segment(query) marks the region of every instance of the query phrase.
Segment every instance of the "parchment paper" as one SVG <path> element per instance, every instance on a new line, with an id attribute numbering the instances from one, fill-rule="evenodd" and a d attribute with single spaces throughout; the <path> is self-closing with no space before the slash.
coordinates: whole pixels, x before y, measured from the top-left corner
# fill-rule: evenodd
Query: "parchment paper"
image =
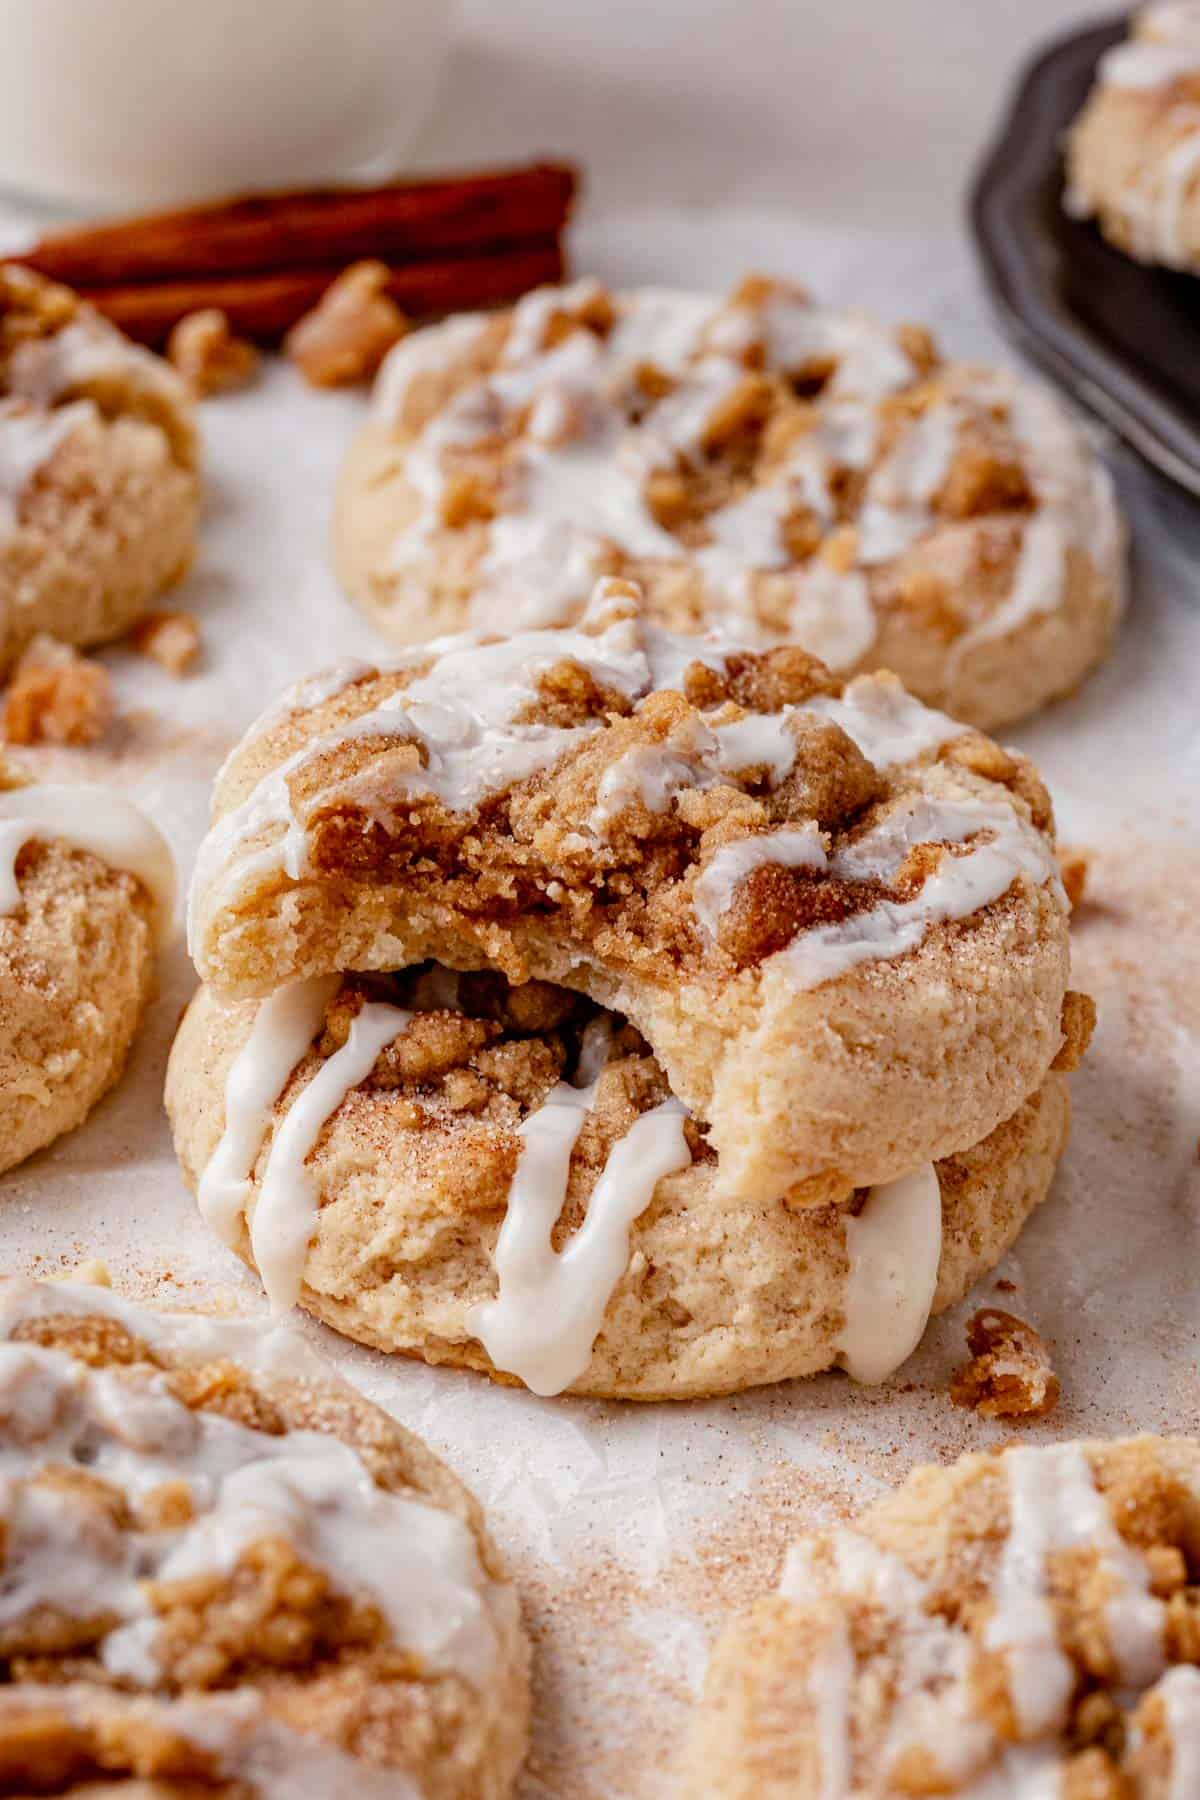
<path id="1" fill-rule="evenodd" d="M 1077 696 L 1010 736 L 1039 760 L 1056 796 L 1063 841 L 1095 853 L 1088 901 L 1076 919 L 1077 980 L 1100 1001 L 1099 1035 L 1075 1083 L 1075 1136 L 1051 1198 L 992 1281 L 935 1327 L 904 1372 L 884 1389 L 857 1389 L 841 1375 L 708 1404 L 640 1407 L 537 1399 L 461 1374 L 362 1351 L 309 1324 L 307 1333 L 355 1382 L 431 1442 L 475 1486 L 521 1579 L 537 1648 L 538 1732 L 523 1796 L 660 1795 L 712 1636 L 725 1612 L 773 1580 L 782 1546 L 800 1525 L 846 1511 L 919 1462 L 996 1442 L 1007 1433 L 951 1406 L 947 1379 L 964 1356 L 963 1322 L 974 1306 L 993 1298 L 1034 1320 L 1052 1344 L 1064 1394 L 1059 1410 L 1031 1438 L 1200 1428 L 1197 1205 L 1200 1200 L 1200 513 L 1120 455 L 1115 462 L 1136 532 L 1136 595 L 1116 656 Z M 41 772 L 109 780 L 139 800 L 169 836 L 185 877 L 204 826 L 210 778 L 227 748 L 284 682 L 340 657 L 379 648 L 326 572 L 325 543 L 332 478 L 364 399 L 312 393 L 275 363 L 252 391 L 204 404 L 209 486 L 201 560 L 176 601 L 198 614 L 206 642 L 202 669 L 178 681 L 120 648 L 105 654 L 121 693 L 122 721 L 108 744 L 92 752 L 37 752 Z M 124 1080 L 84 1128 L 0 1181 L 0 1267 L 46 1273 L 101 1254 L 121 1288 L 161 1301 L 259 1310 L 259 1287 L 203 1227 L 176 1169 L 160 1101 L 166 1050 L 193 979 L 179 940 Z M 615 282 L 651 280 L 719 287 L 753 265 L 795 273 L 825 296 L 931 322 L 953 352 L 1003 358 L 959 239 L 824 233 L 779 215 L 613 215 L 580 228 L 575 265 Z"/>

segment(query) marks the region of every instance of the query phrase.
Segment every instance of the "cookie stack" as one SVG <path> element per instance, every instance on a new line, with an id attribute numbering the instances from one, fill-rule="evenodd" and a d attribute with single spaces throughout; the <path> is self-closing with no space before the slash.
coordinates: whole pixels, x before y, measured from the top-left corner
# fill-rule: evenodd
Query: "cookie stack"
<path id="1" fill-rule="evenodd" d="M 166 1094 L 181 1161 L 211 1223 L 260 1273 L 277 1307 L 299 1302 L 346 1333 L 379 1347 L 477 1367 L 541 1391 L 658 1397 L 720 1393 L 842 1364 L 861 1379 L 881 1379 L 911 1352 L 932 1310 L 951 1304 L 1000 1256 L 1047 1189 L 1068 1128 L 1065 1080 L 1090 1028 L 1086 1003 L 1068 993 L 1067 919 L 1046 793 L 1027 762 L 914 699 L 887 674 L 842 681 L 805 652 L 666 632 L 634 584 L 602 580 L 577 627 L 450 640 L 304 683 L 254 727 L 223 769 L 191 896 L 191 949 L 203 981 L 173 1050 Z"/>

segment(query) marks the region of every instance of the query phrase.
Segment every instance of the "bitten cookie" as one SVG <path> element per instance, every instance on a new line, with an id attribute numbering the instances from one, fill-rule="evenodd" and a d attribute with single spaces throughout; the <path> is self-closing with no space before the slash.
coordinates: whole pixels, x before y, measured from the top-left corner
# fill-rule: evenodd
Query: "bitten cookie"
<path id="1" fill-rule="evenodd" d="M 182 576 L 192 560 L 199 504 L 198 445 L 192 401 L 182 381 L 165 361 L 134 345 L 73 293 L 14 265 L 0 266 L 0 675 L 38 633 L 83 646 L 120 637 L 138 620 L 161 590 Z"/>
<path id="2" fill-rule="evenodd" d="M 0 762 L 0 1169 L 7 1169 L 78 1125 L 121 1073 L 152 988 L 156 948 L 166 935 L 175 909 L 175 872 L 170 850 L 154 826 L 128 801 L 105 787 L 30 782 L 10 763 Z"/>
<path id="3" fill-rule="evenodd" d="M 409 336 L 391 355 L 380 378 L 373 414 L 344 466 L 335 512 L 335 557 L 345 587 L 390 637 L 405 645 L 468 626 L 492 631 L 577 623 L 597 575 L 634 577 L 644 585 L 652 617 L 682 632 L 724 627 L 751 645 L 796 641 L 842 674 L 888 667 L 920 698 L 984 728 L 1012 720 L 1073 689 L 1107 649 L 1123 598 L 1125 542 L 1108 475 L 1076 423 L 1047 390 L 1005 372 L 943 362 L 926 332 L 818 308 L 796 286 L 754 277 L 723 300 L 653 289 L 615 297 L 593 281 L 535 292 L 506 315 L 464 316 Z"/>
<path id="4" fill-rule="evenodd" d="M 1067 141 L 1068 185 L 1064 204 L 1074 216 L 1095 218 L 1104 235 L 1120 249 L 1140 261 L 1195 272 L 1200 266 L 1200 4 L 1173 3 L 1149 6 L 1134 15 L 1129 41 L 1104 54 L 1098 65 L 1095 86 Z"/>
<path id="5" fill-rule="evenodd" d="M 500 1800 L 511 1793 L 529 1733 L 528 1653 L 515 1597 L 473 1499 L 421 1442 L 336 1377 L 295 1339 L 228 1321 L 139 1310 L 99 1288 L 18 1281 L 0 1285 L 0 1438 L 4 1580 L 0 1600 L 0 1785 L 5 1793 L 281 1800 L 355 1795 L 377 1800 Z"/>
<path id="6" fill-rule="evenodd" d="M 687 1800 L 905 1800 L 934 1795 L 990 1800 L 1190 1800 L 1200 1789 L 1200 1679 L 1195 1622 L 1200 1601 L 1200 1446 L 1192 1439 L 1143 1438 L 1107 1443 L 1069 1443 L 966 1457 L 949 1468 L 920 1467 L 893 1495 L 869 1509 L 852 1528 L 815 1534 L 790 1550 L 778 1591 L 726 1631 L 714 1653 L 689 1748 L 681 1794 Z"/>
<path id="7" fill-rule="evenodd" d="M 258 1266 L 276 1306 L 302 1303 L 367 1342 L 511 1373 L 539 1390 L 659 1395 L 717 1392 L 842 1363 L 862 1379 L 882 1379 L 911 1352 L 934 1305 L 946 1305 L 1001 1253 L 1048 1186 L 1068 1123 L 1061 1071 L 1079 1058 L 1091 1025 L 1087 1001 L 1066 993 L 1067 929 L 1046 795 L 1030 766 L 874 675 L 843 684 L 798 648 L 754 652 L 647 624 L 636 588 L 608 580 L 579 628 L 443 641 L 387 667 L 348 667 L 300 685 L 261 721 L 226 764 L 192 886 L 191 947 L 205 982 L 172 1053 L 167 1096 L 183 1167 L 220 1235 Z"/>
<path id="8" fill-rule="evenodd" d="M 222 1003 L 205 987 L 191 1004 L 172 1053 L 166 1095 L 181 1163 L 211 1225 L 260 1275 L 277 1308 L 299 1303 L 338 1330 L 383 1350 L 473 1367 L 536 1389 L 648 1400 L 710 1395 L 818 1372 L 839 1362 L 860 1380 L 881 1380 L 910 1354 L 931 1314 L 953 1304 L 1000 1258 L 1047 1190 L 1068 1135 L 1067 1079 L 1056 1073 L 982 1143 L 919 1175 L 815 1207 L 772 1195 L 732 1208 L 722 1193 L 715 1151 L 673 1098 L 661 1069 L 637 1031 L 567 989 L 427 966 L 394 978 L 315 978 L 260 1002 Z M 293 1064 L 269 1108 L 256 1109 L 258 1073 L 277 1056 Z"/>
<path id="9" fill-rule="evenodd" d="M 1055 865 L 1050 801 L 1029 763 L 914 701 L 888 676 L 842 683 L 797 648 L 750 653 L 730 644 L 673 636 L 646 622 L 636 588 L 607 582 L 581 627 L 484 641 L 469 636 L 413 652 L 393 666 L 343 669 L 294 691 L 231 755 L 216 786 L 213 826 L 197 857 L 190 907 L 191 949 L 201 976 L 222 996 L 262 998 L 292 980 L 353 970 L 391 972 L 424 960 L 562 983 L 629 1019 L 652 1047 L 674 1094 L 708 1125 L 730 1191 L 777 1194 L 807 1179 L 821 1195 L 888 1180 L 980 1141 L 1039 1087 L 1060 1046 L 1068 961 L 1067 907 Z"/>

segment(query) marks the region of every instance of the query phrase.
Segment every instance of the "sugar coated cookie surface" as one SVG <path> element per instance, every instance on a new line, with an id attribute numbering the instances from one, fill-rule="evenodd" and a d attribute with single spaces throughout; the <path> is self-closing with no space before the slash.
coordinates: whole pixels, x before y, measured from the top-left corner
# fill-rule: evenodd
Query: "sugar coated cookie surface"
<path id="1" fill-rule="evenodd" d="M 205 987 L 191 1004 L 172 1053 L 166 1098 L 184 1171 L 212 1228 L 260 1273 L 277 1308 L 299 1303 L 336 1328 L 379 1348 L 487 1370 L 537 1389 L 652 1399 L 712 1395 L 841 1365 L 868 1382 L 888 1377 L 917 1344 L 930 1314 L 952 1304 L 1001 1256 L 1048 1188 L 1068 1131 L 1067 1080 L 1056 1072 L 982 1144 L 887 1185 L 846 1194 L 823 1206 L 769 1194 L 733 1207 L 722 1192 L 718 1159 L 698 1124 L 680 1108 L 647 1044 L 633 1028 L 567 989 L 427 966 L 395 977 L 315 978 L 260 1001 L 222 1003 Z"/>
<path id="2" fill-rule="evenodd" d="M 1039 1089 L 1060 1048 L 1068 962 L 1067 909 L 1055 865 L 1049 800 L 1029 763 L 916 702 L 886 675 L 841 682 L 797 648 L 750 652 L 724 641 L 678 638 L 646 620 L 636 588 L 607 582 L 579 627 L 491 640 L 471 635 L 413 651 L 390 666 L 348 667 L 303 684 L 267 715 L 231 756 L 217 784 L 213 826 L 197 858 L 190 917 L 192 951 L 202 977 L 221 997 L 264 998 L 292 982 L 350 971 L 390 973 L 424 960 L 563 984 L 630 1020 L 652 1048 L 674 1097 L 706 1124 L 728 1193 L 772 1197 L 808 1181 L 816 1199 L 895 1179 L 980 1142 Z"/>
<path id="3" fill-rule="evenodd" d="M 815 1534 L 790 1550 L 778 1591 L 729 1628 L 716 1647 L 691 1740 L 681 1793 L 688 1800 L 909 1800 L 934 1795 L 973 1800 L 1189 1800 L 1200 1791 L 1200 1678 L 1196 1624 L 1200 1593 L 1200 1446 L 1193 1439 L 1144 1438 L 1108 1443 L 1063 1443 L 966 1457 L 949 1468 L 922 1468 L 849 1528 Z"/>
<path id="4" fill-rule="evenodd" d="M 1194 272 L 1200 268 L 1200 5 L 1173 3 L 1149 6 L 1134 15 L 1128 40 L 1105 54 L 1098 64 L 1095 86 L 1068 139 L 1067 209 L 1079 217 L 1094 217 L 1103 233 L 1119 248 L 1140 261 Z"/>
<path id="5" fill-rule="evenodd" d="M 0 1604 L 0 1787 L 5 1793 L 251 1800 L 499 1800 L 511 1793 L 528 1734 L 528 1657 L 516 1600 L 471 1497 L 422 1443 L 337 1378 L 293 1337 L 230 1321 L 148 1312 L 93 1287 L 12 1281 L 0 1285 L 0 1520 L 4 1557 Z"/>
<path id="6" fill-rule="evenodd" d="M 1079 427 L 1053 395 L 1021 377 L 941 360 L 926 332 L 819 307 L 794 285 L 752 277 L 725 300 L 658 289 L 613 296 L 594 281 L 536 291 L 508 314 L 460 317 L 406 338 L 384 365 L 371 420 L 344 467 L 335 515 L 336 558 L 346 588 L 393 639 L 405 645 L 466 626 L 490 630 L 577 623 L 597 575 L 633 576 L 644 584 L 653 617 L 677 630 L 728 629 L 748 644 L 801 643 L 842 675 L 889 667 L 922 699 L 985 728 L 1020 716 L 1074 687 L 1106 650 L 1123 597 L 1124 535 L 1107 474 Z"/>
<path id="7" fill-rule="evenodd" d="M 175 872 L 170 850 L 154 826 L 128 801 L 109 789 L 83 784 L 29 783 L 10 763 L 0 764 L 0 1169 L 10 1167 L 78 1125 L 120 1075 L 151 992 L 156 949 L 169 932 L 175 904 Z"/>
<path id="8" fill-rule="evenodd" d="M 179 377 L 163 360 L 134 345 L 71 292 L 12 264 L 0 268 L 0 674 L 42 632 L 70 644 L 89 645 L 120 637 L 149 607 L 157 593 L 184 574 L 192 559 L 199 502 L 197 437 L 191 399 Z"/>

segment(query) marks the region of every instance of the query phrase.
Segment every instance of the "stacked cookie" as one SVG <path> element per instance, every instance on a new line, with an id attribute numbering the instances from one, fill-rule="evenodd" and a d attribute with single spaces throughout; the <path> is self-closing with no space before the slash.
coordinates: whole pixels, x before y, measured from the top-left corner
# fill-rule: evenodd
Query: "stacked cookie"
<path id="1" fill-rule="evenodd" d="M 301 1304 L 362 1341 L 560 1391 L 651 1397 L 718 1393 L 842 1363 L 863 1379 L 881 1379 L 911 1352 L 932 1309 L 950 1304 L 1003 1252 L 1048 1186 L 1068 1128 L 1064 1078 L 1089 1030 L 1087 1003 L 1067 993 L 1067 920 L 1046 793 L 1027 762 L 915 700 L 885 674 L 843 682 L 801 650 L 677 636 L 657 625 L 636 586 L 603 580 L 578 626 L 492 638 L 468 635 L 302 683 L 257 725 L 225 764 L 192 889 L 190 947 L 204 982 L 174 1045 L 166 1093 L 181 1161 L 213 1226 L 259 1270 L 276 1305 Z"/>
<path id="2" fill-rule="evenodd" d="M 491 630 L 577 622 L 596 576 L 636 577 L 655 619 L 684 632 L 720 625 L 754 646 L 797 641 L 843 675 L 887 667 L 921 698 L 985 729 L 1015 718 L 1072 689 L 1105 652 L 1122 604 L 1124 541 L 1107 474 L 1078 425 L 1047 390 L 1002 371 L 943 361 L 927 332 L 819 307 L 794 285 L 754 276 L 724 300 L 655 289 L 614 296 L 594 281 L 536 291 L 508 313 L 460 317 L 403 341 L 380 375 L 373 416 L 345 462 L 335 517 L 336 561 L 348 591 L 392 638 L 406 644 L 469 625 Z"/>
<path id="3" fill-rule="evenodd" d="M 0 1425 L 4 1574 L 0 1605 L 0 1786 L 6 1794 L 151 1795 L 167 1800 L 271 1795 L 271 1799 L 499 1800 L 510 1792 L 529 1734 L 528 1654 L 516 1598 L 472 1498 L 421 1442 L 336 1377 L 287 1332 L 277 1340 L 248 1324 L 140 1310 L 98 1287 L 0 1282 Z"/>

